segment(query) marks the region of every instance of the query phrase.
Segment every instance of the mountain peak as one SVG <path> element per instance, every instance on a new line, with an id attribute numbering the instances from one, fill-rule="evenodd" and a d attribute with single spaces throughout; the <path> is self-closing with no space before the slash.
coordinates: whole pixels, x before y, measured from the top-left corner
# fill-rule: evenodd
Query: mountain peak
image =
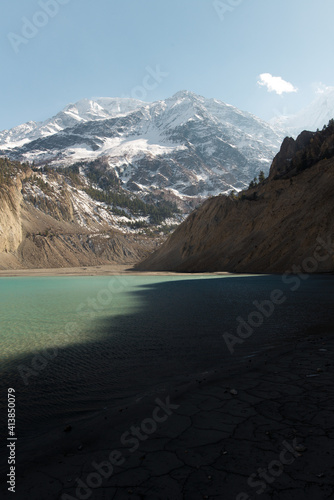
<path id="1" fill-rule="evenodd" d="M 271 120 L 271 124 L 276 127 L 279 127 L 295 137 L 296 137 L 305 129 L 313 131 L 320 130 L 328 123 L 330 119 L 334 118 L 334 87 L 328 87 L 324 90 L 319 92 L 315 100 L 305 108 L 293 115 L 283 116 L 277 117 Z"/>
<path id="2" fill-rule="evenodd" d="M 79 162 L 83 165 L 95 161 L 103 161 L 103 168 L 114 171 L 115 175 L 126 188 L 144 197 L 150 195 L 151 189 L 162 190 L 189 208 L 198 198 L 245 187 L 259 171 L 269 169 L 272 159 L 277 152 L 283 138 L 268 126 L 252 116 L 222 102 L 206 98 L 186 90 L 181 90 L 168 99 L 148 104 L 131 99 L 103 98 L 85 99 L 70 105 L 57 115 L 28 132 L 21 131 L 20 136 L 23 142 L 15 145 L 15 135 L 0 138 L 0 151 L 11 158 L 26 161 L 34 161 L 36 166 L 69 166 Z M 118 116 L 116 121 L 109 118 Z"/>
<path id="3" fill-rule="evenodd" d="M 202 97 L 191 91 L 186 90 L 182 90 L 177 92 L 169 99 L 175 100 L 178 99 L 186 99 L 184 98 L 193 99 L 197 99 Z"/>

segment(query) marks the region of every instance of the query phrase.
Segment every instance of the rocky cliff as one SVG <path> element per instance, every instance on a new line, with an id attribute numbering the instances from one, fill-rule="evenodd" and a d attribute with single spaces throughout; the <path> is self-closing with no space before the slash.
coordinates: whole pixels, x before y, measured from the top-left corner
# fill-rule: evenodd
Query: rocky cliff
<path id="1" fill-rule="evenodd" d="M 260 273 L 275 272 L 328 272 L 334 270 L 332 243 L 334 237 L 334 122 L 330 123 L 324 130 L 316 133 L 304 132 L 295 140 L 288 138 L 284 140 L 280 151 L 273 161 L 269 178 L 253 188 L 232 196 L 220 196 L 209 199 L 186 219 L 158 250 L 141 263 L 138 268 L 142 270 L 150 270 L 196 272 L 220 271 Z"/>

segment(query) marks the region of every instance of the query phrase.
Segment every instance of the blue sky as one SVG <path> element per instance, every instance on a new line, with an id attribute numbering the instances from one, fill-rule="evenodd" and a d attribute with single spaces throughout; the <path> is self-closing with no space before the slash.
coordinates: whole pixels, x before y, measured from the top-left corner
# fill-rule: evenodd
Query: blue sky
<path id="1" fill-rule="evenodd" d="M 7 3 L 0 20 L 2 73 L 0 98 L 1 102 L 0 129 L 6 129 L 30 120 L 43 120 L 55 114 L 67 104 L 86 97 L 109 96 L 137 96 L 149 101 L 166 98 L 179 90 L 187 89 L 208 97 L 215 97 L 266 119 L 278 114 L 295 112 L 313 99 L 319 85 L 334 86 L 334 76 L 332 28 L 334 15 L 334 0 L 184 0 L 52 0 L 16 0 Z M 149 74 L 157 72 L 155 82 Z M 271 77 L 279 77 L 285 82 L 275 79 Z"/>

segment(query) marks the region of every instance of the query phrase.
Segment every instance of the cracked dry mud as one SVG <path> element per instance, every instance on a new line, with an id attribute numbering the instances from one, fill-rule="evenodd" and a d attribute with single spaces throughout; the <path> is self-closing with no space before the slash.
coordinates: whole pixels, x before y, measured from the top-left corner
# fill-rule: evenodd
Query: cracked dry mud
<path id="1" fill-rule="evenodd" d="M 91 463 L 107 460 L 112 449 L 119 449 L 126 460 L 121 467 L 115 467 L 111 478 L 103 479 L 101 487 L 92 489 L 90 495 L 80 497 L 102 500 L 158 500 L 245 499 L 276 500 L 317 500 L 334 498 L 334 423 L 333 408 L 334 404 L 333 365 L 334 340 L 329 337 L 310 336 L 279 349 L 273 349 L 256 359 L 247 360 L 247 366 L 234 375 L 226 373 L 210 380 L 198 380 L 185 391 L 174 389 L 170 399 L 180 407 L 146 440 L 132 453 L 119 443 L 124 431 L 152 414 L 154 402 L 146 407 L 137 406 L 135 413 L 126 408 L 116 419 L 111 415 L 101 416 L 95 423 L 96 434 L 90 433 L 89 427 L 84 431 L 65 434 L 60 449 L 49 456 L 31 457 L 23 476 L 17 478 L 18 490 L 17 498 L 33 500 L 46 500 L 61 499 L 64 493 L 76 499 L 76 478 L 86 479 L 94 470 Z M 279 461 L 285 443 L 298 443 L 293 462 L 282 466 L 281 472 L 270 484 L 262 479 L 266 489 L 259 495 L 260 486 L 250 487 L 247 482 L 249 477 L 260 469 L 267 469 L 272 461 Z"/>

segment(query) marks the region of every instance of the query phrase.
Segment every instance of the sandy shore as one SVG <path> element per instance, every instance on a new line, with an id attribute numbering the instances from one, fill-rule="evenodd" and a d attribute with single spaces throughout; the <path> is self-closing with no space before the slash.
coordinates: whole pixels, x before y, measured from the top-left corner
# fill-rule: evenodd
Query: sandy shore
<path id="1" fill-rule="evenodd" d="M 119 500 L 198 500 L 205 499 L 248 500 L 256 498 L 263 500 L 319 500 L 332 497 L 334 480 L 334 385 L 333 368 L 334 340 L 332 336 L 323 337 L 315 334 L 245 360 L 238 370 L 201 375 L 183 387 L 168 388 L 164 394 L 154 395 L 128 406 L 101 413 L 89 421 L 73 424 L 73 429 L 56 429 L 48 436 L 42 436 L 27 448 L 18 450 L 17 485 L 15 498 L 34 500 L 78 499 Z"/>
<path id="2" fill-rule="evenodd" d="M 34 269 L 30 269 L 0 270 L 0 277 L 22 277 L 26 276 L 30 277 L 37 276 L 92 276 L 125 275 L 143 275 L 152 276 L 185 275 L 189 275 L 189 273 L 159 272 L 138 271 L 133 268 L 134 264 L 132 263 L 124 265 L 120 264 L 114 264 L 97 266 L 60 268 Z M 217 272 L 213 273 L 198 273 L 202 275 L 225 275 L 231 273 L 221 272 Z"/>

